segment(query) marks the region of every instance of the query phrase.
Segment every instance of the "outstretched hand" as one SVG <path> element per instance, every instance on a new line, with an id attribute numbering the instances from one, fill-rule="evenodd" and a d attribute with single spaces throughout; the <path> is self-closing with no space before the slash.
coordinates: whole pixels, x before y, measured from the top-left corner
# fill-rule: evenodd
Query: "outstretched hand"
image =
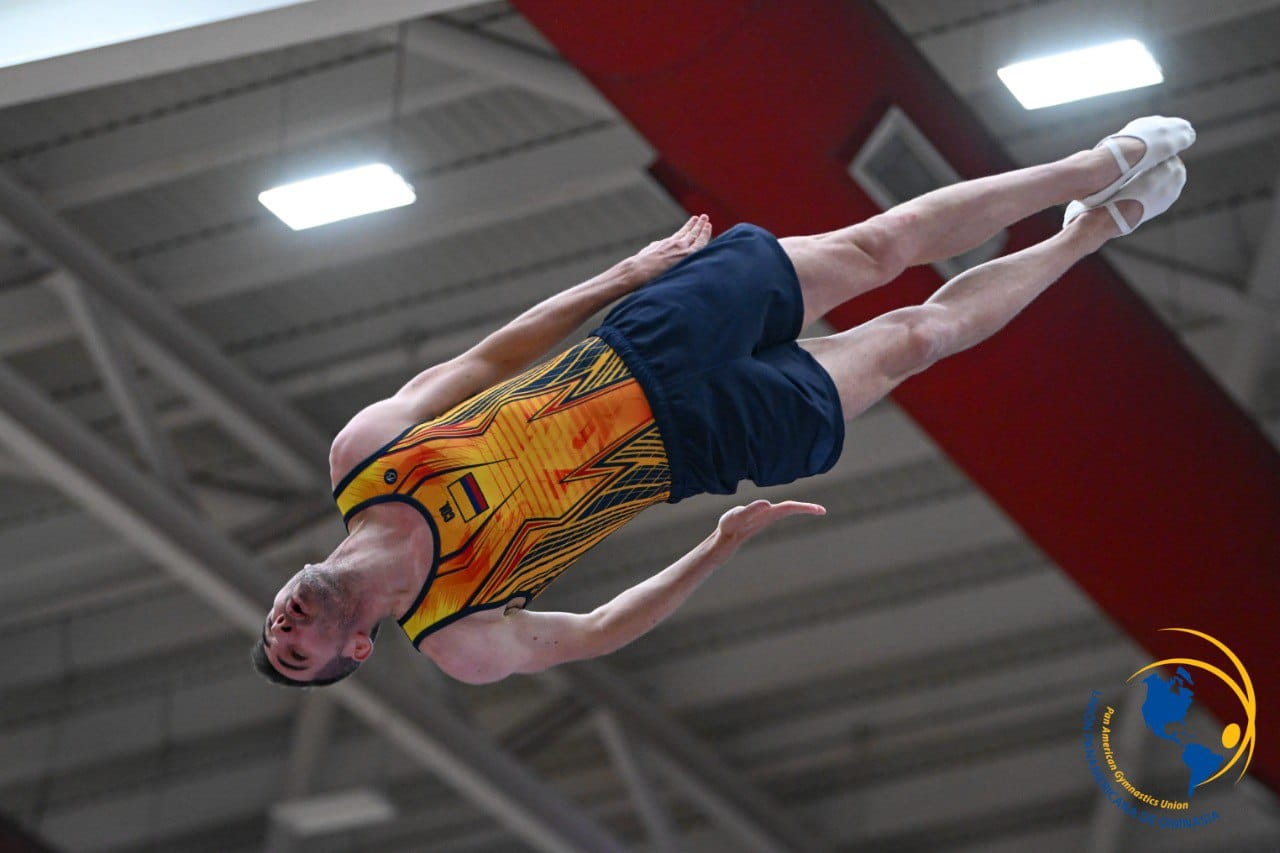
<path id="1" fill-rule="evenodd" d="M 657 277 L 685 257 L 706 246 L 711 238 L 712 227 L 707 215 L 703 214 L 690 218 L 681 229 L 671 236 L 651 243 L 635 255 L 634 259 L 645 281 Z"/>
<path id="2" fill-rule="evenodd" d="M 786 501 L 776 504 L 763 500 L 757 500 L 749 504 L 732 508 L 722 515 L 718 524 L 717 531 L 724 541 L 735 546 L 744 542 L 779 520 L 788 516 L 798 514 L 824 515 L 827 509 L 817 504 L 795 501 Z"/>

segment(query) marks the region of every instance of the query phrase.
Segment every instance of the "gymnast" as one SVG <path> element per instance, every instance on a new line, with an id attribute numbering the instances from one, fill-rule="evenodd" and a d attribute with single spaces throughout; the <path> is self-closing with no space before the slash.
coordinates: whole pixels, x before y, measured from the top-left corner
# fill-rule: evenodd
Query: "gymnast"
<path id="1" fill-rule="evenodd" d="M 744 222 L 711 240 L 711 223 L 702 215 L 603 273 L 541 302 L 457 357 L 424 370 L 393 395 L 358 412 L 332 442 L 330 464 L 334 494 L 349 533 L 326 560 L 299 570 L 275 595 L 252 655 L 256 670 L 275 683 L 301 687 L 331 684 L 349 675 L 372 653 L 380 619 L 393 617 L 417 649 L 451 677 L 477 684 L 611 653 L 656 627 L 745 542 L 785 516 L 826 512 L 814 503 L 757 501 L 725 511 L 713 532 L 676 562 L 588 613 L 536 612 L 525 607 L 573 562 L 648 506 L 704 493 L 731 494 L 743 478 L 765 487 L 826 472 L 840 458 L 845 423 L 914 374 L 995 334 L 1080 259 L 1166 210 L 1181 193 L 1186 172 L 1177 154 L 1196 139 L 1191 125 L 1180 118 L 1139 117 L 1094 147 L 1057 161 L 940 188 L 840 231 L 780 238 Z M 852 297 L 890 282 L 906 268 L 960 255 L 1037 210 L 1068 203 L 1061 232 L 1038 244 L 970 269 L 949 281 L 924 303 L 894 310 L 839 334 L 796 340 L 803 327 Z M 580 324 L 618 301 L 587 338 L 547 358 Z"/>

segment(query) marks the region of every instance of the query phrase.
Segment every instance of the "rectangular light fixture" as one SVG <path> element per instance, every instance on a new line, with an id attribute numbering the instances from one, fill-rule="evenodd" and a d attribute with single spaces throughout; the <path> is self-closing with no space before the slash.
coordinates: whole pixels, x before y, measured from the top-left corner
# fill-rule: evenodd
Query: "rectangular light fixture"
<path id="1" fill-rule="evenodd" d="M 375 163 L 271 188 L 259 194 L 259 201 L 293 230 L 300 230 L 366 214 L 411 204 L 417 199 L 413 188 L 387 164 Z"/>
<path id="2" fill-rule="evenodd" d="M 1109 93 L 1163 83 L 1162 70 L 1142 43 L 1132 38 L 1016 63 L 998 69 L 997 74 L 1026 110 L 1037 109 Z"/>
<path id="3" fill-rule="evenodd" d="M 293 834 L 300 837 L 308 837 L 355 829 L 387 822 L 396 817 L 395 805 L 382 792 L 369 788 L 357 788 L 275 803 L 270 810 L 271 818 L 288 827 Z"/>

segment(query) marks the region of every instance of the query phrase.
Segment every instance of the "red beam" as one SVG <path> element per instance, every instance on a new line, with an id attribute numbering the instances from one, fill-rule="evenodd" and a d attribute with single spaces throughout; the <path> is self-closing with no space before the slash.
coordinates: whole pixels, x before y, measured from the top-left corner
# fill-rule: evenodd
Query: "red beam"
<path id="1" fill-rule="evenodd" d="M 1160 657 L 1203 651 L 1160 627 L 1188 625 L 1218 637 L 1240 654 L 1255 681 L 1262 716 L 1280 712 L 1280 668 L 1273 665 L 1280 564 L 1280 456 L 1257 427 L 1227 396 L 1107 264 L 1093 257 L 1080 264 L 997 337 L 908 381 L 894 398 L 1056 563 L 1141 644 Z M 1015 168 L 985 129 L 874 4 L 843 0 L 590 2 L 514 0 L 515 4 L 662 154 L 652 172 L 689 212 L 709 212 L 720 229 L 745 219 L 781 235 L 824 232 L 879 212 L 846 173 L 846 166 L 889 105 L 899 104 L 963 176 L 974 177 Z M 845 329 L 889 309 L 922 301 L 942 282 L 930 268 L 917 268 L 892 285 L 838 308 L 828 319 Z M 1261 731 L 1251 773 L 1277 790 L 1280 775 L 1280 729 Z M 1044 240 L 1059 226 L 1059 210 L 1013 226 L 1007 252 Z M 1242 720 L 1234 698 L 1209 690 L 1203 697 L 1224 721 Z"/>

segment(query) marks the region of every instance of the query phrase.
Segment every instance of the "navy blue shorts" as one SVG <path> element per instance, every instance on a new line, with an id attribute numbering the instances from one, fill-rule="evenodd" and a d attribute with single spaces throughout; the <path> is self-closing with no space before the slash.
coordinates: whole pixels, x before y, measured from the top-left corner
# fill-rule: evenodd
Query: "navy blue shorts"
<path id="1" fill-rule="evenodd" d="M 760 227 L 742 222 L 619 302 L 591 334 L 602 338 L 617 351 L 644 390 L 665 444 L 673 481 L 670 504 L 699 493 L 732 494 L 743 478 L 765 487 L 828 471 L 839 458 L 844 438 L 844 422 L 837 391 L 829 374 L 795 342 L 803 323 L 803 299 L 795 268 L 775 237 Z"/>

